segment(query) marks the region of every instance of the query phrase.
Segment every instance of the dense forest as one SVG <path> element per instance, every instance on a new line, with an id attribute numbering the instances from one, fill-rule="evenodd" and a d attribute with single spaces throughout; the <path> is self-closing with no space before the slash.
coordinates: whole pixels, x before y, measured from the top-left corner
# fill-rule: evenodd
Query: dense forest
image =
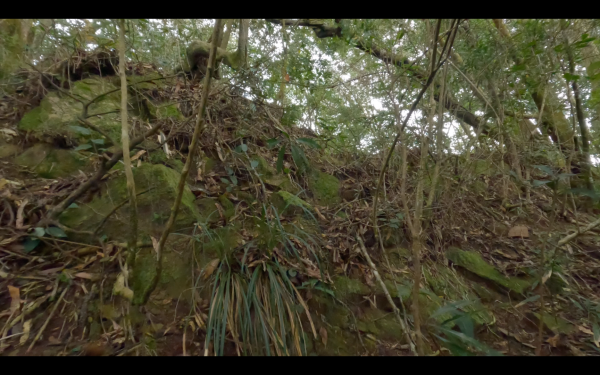
<path id="1" fill-rule="evenodd" d="M 600 21 L 588 19 L 251 19 L 0 19 L 0 355 L 91 356 L 249 356 L 338 356 L 503 356 L 600 356 Z"/>

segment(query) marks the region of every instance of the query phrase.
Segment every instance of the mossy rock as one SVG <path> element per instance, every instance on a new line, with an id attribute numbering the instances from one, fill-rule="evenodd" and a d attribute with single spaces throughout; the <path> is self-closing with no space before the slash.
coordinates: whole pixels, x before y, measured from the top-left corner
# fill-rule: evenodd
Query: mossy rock
<path id="1" fill-rule="evenodd" d="M 296 196 L 295 195 L 283 190 L 281 190 L 271 196 L 271 201 L 273 205 L 277 208 L 279 212 L 294 215 L 300 214 L 305 211 L 303 210 L 314 211 L 313 207 L 305 201 Z"/>
<path id="2" fill-rule="evenodd" d="M 357 327 L 360 331 L 373 334 L 375 336 L 379 339 L 384 340 L 399 342 L 403 343 L 405 340 L 405 335 L 401 325 L 398 321 L 394 314 L 387 313 L 379 309 L 367 308 L 362 317 L 357 322 Z"/>
<path id="3" fill-rule="evenodd" d="M 479 253 L 464 251 L 455 247 L 451 247 L 446 252 L 446 257 L 455 264 L 471 272 L 504 288 L 514 292 L 520 295 L 524 293 L 527 288 L 531 285 L 529 281 L 514 277 L 506 277 L 495 268 L 484 260 Z"/>
<path id="4" fill-rule="evenodd" d="M 183 171 L 184 163 L 180 160 L 172 157 L 168 159 L 162 148 L 153 152 L 149 155 L 149 159 L 152 164 L 163 164 L 175 170 L 180 173 Z"/>
<path id="5" fill-rule="evenodd" d="M 190 277 L 191 272 L 193 252 L 188 239 L 179 238 L 171 236 L 176 239 L 167 242 L 163 254 L 163 262 L 161 276 L 157 288 L 164 291 L 170 297 L 176 299 L 180 298 L 189 299 L 191 295 L 190 289 L 192 285 Z M 133 304 L 140 303 L 145 290 L 150 286 L 152 279 L 156 273 L 156 255 L 153 249 L 149 248 L 143 248 L 138 252 L 132 274 L 132 289 L 134 292 Z"/>
<path id="6" fill-rule="evenodd" d="M 568 322 L 560 317 L 554 314 L 550 315 L 552 314 L 545 313 L 542 318 L 545 327 L 549 330 L 556 334 L 562 333 L 563 334 L 568 334 L 572 333 L 575 329 L 574 325 Z M 532 313 L 535 317 L 536 321 L 536 326 L 540 318 L 540 313 Z"/>
<path id="7" fill-rule="evenodd" d="M 82 103 L 54 91 L 45 96 L 39 106 L 26 113 L 18 124 L 20 130 L 27 131 L 40 139 L 44 136 L 62 136 L 72 139 L 78 139 L 80 143 L 84 143 L 91 139 L 104 139 L 103 136 L 82 126 L 77 119 L 82 113 Z M 121 130 L 119 111 L 120 107 L 120 92 L 116 91 L 94 102 L 88 109 L 88 114 L 112 112 L 99 116 L 90 116 L 87 120 L 108 134 L 115 142 L 119 143 Z M 85 101 L 91 100 L 101 94 L 117 88 L 109 79 L 94 77 L 75 82 L 70 91 L 73 96 Z"/>
<path id="8" fill-rule="evenodd" d="M 340 181 L 334 176 L 321 172 L 317 170 L 313 170 L 308 181 L 309 188 L 312 193 L 315 200 L 319 205 L 333 207 L 341 202 L 340 189 Z"/>
<path id="9" fill-rule="evenodd" d="M 157 106 L 155 111 L 155 115 L 157 119 L 167 119 L 181 120 L 185 119 L 176 104 L 162 104 Z"/>
<path id="10" fill-rule="evenodd" d="M 171 208 L 177 193 L 177 187 L 180 176 L 178 172 L 163 165 L 153 165 L 147 163 L 133 170 L 134 177 L 137 193 L 146 192 L 137 196 L 138 214 L 138 230 L 140 234 L 160 236 L 169 217 Z M 80 203 L 79 207 L 67 209 L 60 217 L 60 221 L 65 225 L 78 230 L 94 231 L 100 223 L 116 206 L 127 200 L 126 178 L 123 173 L 108 181 L 100 197 L 96 197 L 90 202 L 86 204 Z M 173 228 L 174 231 L 192 227 L 200 218 L 195 202 L 195 197 L 186 185 L 182 198 L 179 212 Z M 125 205 L 117 210 L 104 225 L 100 232 L 112 239 L 126 240 L 128 232 L 129 218 L 129 204 Z"/>
<path id="11" fill-rule="evenodd" d="M 352 295 L 356 295 L 363 296 L 371 294 L 371 289 L 366 285 L 360 281 L 355 279 L 352 279 L 346 276 L 338 276 L 333 279 L 334 292 L 337 298 L 344 300 Z"/>
<path id="12" fill-rule="evenodd" d="M 220 219 L 220 215 L 217 208 L 216 209 L 215 203 L 217 203 L 217 199 L 205 198 L 200 198 L 195 203 L 198 208 L 199 213 L 200 217 L 199 223 L 207 225 L 217 223 Z"/>
<path id="13" fill-rule="evenodd" d="M 252 159 L 258 162 L 256 169 L 260 175 L 263 182 L 269 185 L 274 186 L 289 193 L 296 194 L 300 191 L 298 187 L 294 185 L 290 182 L 289 177 L 281 173 L 277 173 L 276 169 L 271 167 L 263 157 L 257 156 Z"/>
<path id="14" fill-rule="evenodd" d="M 55 178 L 71 176 L 81 170 L 85 169 L 87 163 L 84 158 L 80 156 L 77 152 L 63 149 L 57 149 L 52 145 L 44 143 L 39 143 L 27 149 L 14 160 L 20 166 L 29 168 L 40 177 L 52 179 Z"/>
<path id="15" fill-rule="evenodd" d="M 6 143 L 4 141 L 0 140 L 0 159 L 12 157 L 17 155 L 21 152 L 21 148 L 17 145 Z"/>

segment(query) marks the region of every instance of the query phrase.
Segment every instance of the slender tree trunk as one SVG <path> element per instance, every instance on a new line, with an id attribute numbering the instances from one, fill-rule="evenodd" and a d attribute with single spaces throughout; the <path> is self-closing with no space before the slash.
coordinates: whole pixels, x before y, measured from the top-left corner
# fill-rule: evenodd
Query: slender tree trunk
<path id="1" fill-rule="evenodd" d="M 127 267 L 133 267 L 137 250 L 137 235 L 138 227 L 137 204 L 135 183 L 131 165 L 129 132 L 128 119 L 128 99 L 125 52 L 126 48 L 125 37 L 125 19 L 119 19 L 119 71 L 121 83 L 121 124 L 122 130 L 121 134 L 123 154 L 124 170 L 125 170 L 127 191 L 130 203 L 130 223 L 128 241 L 128 246 Z"/>
<path id="2" fill-rule="evenodd" d="M 222 32 L 222 19 L 216 19 L 213 32 L 213 38 L 207 63 L 207 73 L 204 78 L 201 100 L 198 110 L 198 116 L 197 121 L 189 149 L 189 154 L 181 174 L 177 188 L 177 195 L 172 207 L 169 219 L 162 234 L 157 247 L 157 262 L 156 271 L 150 284 L 149 288 L 145 290 L 140 298 L 135 297 L 135 302 L 139 304 L 143 305 L 147 302 L 150 295 L 157 285 L 162 272 L 162 263 L 164 247 L 167 239 L 171 231 L 179 210 L 180 205 L 189 172 L 193 164 L 199 138 L 204 129 L 205 121 L 204 117 L 210 90 L 211 79 L 213 75 L 218 45 L 218 41 Z"/>
<path id="3" fill-rule="evenodd" d="M 591 171 L 591 162 L 589 150 L 589 146 L 590 136 L 582 106 L 579 86 L 577 80 L 573 79 L 571 82 L 576 108 L 577 120 L 578 120 L 581 136 L 580 146 L 582 155 L 582 163 L 587 189 L 594 190 Z M 575 65 L 572 48 L 569 43 L 568 39 L 564 30 L 563 31 L 563 36 L 566 47 L 567 54 L 569 65 L 569 69 L 571 76 L 575 75 Z"/>

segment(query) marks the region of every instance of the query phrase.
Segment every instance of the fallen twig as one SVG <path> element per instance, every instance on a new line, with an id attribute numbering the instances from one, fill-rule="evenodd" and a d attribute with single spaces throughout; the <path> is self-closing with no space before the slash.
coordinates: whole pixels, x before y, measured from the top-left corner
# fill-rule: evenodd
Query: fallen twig
<path id="1" fill-rule="evenodd" d="M 392 307 L 395 315 L 404 332 L 408 332 L 403 320 L 400 315 L 400 312 L 393 300 L 378 271 L 368 254 L 363 241 L 361 237 L 357 234 L 357 240 L 362 254 L 371 268 L 375 277 L 379 283 L 383 290 L 386 298 Z M 408 344 L 409 344 L 411 352 L 415 355 L 418 355 L 414 343 L 410 339 Z"/>
<path id="2" fill-rule="evenodd" d="M 35 337 L 27 350 L 27 353 L 29 353 L 33 347 L 36 342 L 40 338 L 52 317 L 53 317 L 56 310 L 70 286 L 66 286 L 56 303 L 53 307 L 48 317 L 38 333 Z"/>

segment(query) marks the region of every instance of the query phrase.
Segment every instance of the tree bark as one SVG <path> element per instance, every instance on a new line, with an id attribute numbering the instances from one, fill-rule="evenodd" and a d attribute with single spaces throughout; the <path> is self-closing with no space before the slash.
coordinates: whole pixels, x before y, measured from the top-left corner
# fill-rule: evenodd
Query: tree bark
<path id="1" fill-rule="evenodd" d="M 171 231 L 179 210 L 188 174 L 194 162 L 194 158 L 199 138 L 204 129 L 205 121 L 204 117 L 207 105 L 211 81 L 214 71 L 215 63 L 217 55 L 218 41 L 222 32 L 222 19 L 216 19 L 213 32 L 213 41 L 211 45 L 207 66 L 207 73 L 204 78 L 201 100 L 198 110 L 198 116 L 197 121 L 189 149 L 189 153 L 178 183 L 177 190 L 177 195 L 171 209 L 170 217 L 160 238 L 157 248 L 157 263 L 156 270 L 149 287 L 145 290 L 140 298 L 135 298 L 134 303 L 143 305 L 147 302 L 150 295 L 156 287 L 161 276 L 162 270 L 162 266 L 163 252 L 166 241 Z"/>
<path id="2" fill-rule="evenodd" d="M 130 204 L 130 224 L 128 240 L 128 250 L 127 263 L 126 267 L 132 267 L 134 263 L 137 250 L 137 236 L 138 228 L 137 205 L 136 191 L 130 156 L 128 116 L 128 101 L 127 95 L 128 93 L 127 86 L 125 52 L 126 48 L 125 35 L 125 19 L 119 19 L 119 72 L 121 83 L 121 135 L 124 167 L 126 178 L 126 186 Z"/>

